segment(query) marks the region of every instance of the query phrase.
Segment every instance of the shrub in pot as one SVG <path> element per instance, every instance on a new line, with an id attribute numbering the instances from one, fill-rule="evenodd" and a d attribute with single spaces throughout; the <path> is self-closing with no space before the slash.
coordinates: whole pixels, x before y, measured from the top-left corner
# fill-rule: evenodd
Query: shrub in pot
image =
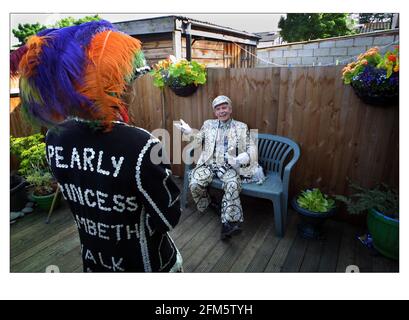
<path id="1" fill-rule="evenodd" d="M 35 169 L 28 174 L 26 178 L 28 183 L 31 185 L 32 189 L 30 196 L 37 204 L 41 208 L 47 211 L 50 209 L 55 193 L 57 189 L 57 183 L 55 179 L 52 175 L 50 171 L 46 169 Z M 58 197 L 55 205 L 55 209 L 59 204 Z"/>
<path id="2" fill-rule="evenodd" d="M 23 137 L 16 137 L 10 136 L 10 153 L 14 155 L 17 159 L 19 164 L 18 172 L 11 172 L 10 177 L 10 212 L 19 212 L 27 205 L 28 199 L 26 190 L 27 184 L 25 176 L 31 168 L 27 159 L 28 151 L 29 150 L 40 143 L 44 137 L 41 133 Z"/>
<path id="3" fill-rule="evenodd" d="M 319 239 L 323 238 L 323 234 L 322 227 L 325 220 L 336 213 L 336 208 L 335 201 L 327 195 L 321 192 L 317 187 L 311 190 L 308 189 L 303 191 L 292 200 L 292 206 L 296 212 L 300 214 L 302 218 L 301 222 L 298 226 L 298 231 L 303 238 L 312 239 Z"/>
<path id="4" fill-rule="evenodd" d="M 367 224 L 369 232 L 372 236 L 374 248 L 385 256 L 394 259 L 399 259 L 399 201 L 397 192 L 383 183 L 371 189 L 362 187 L 351 182 L 350 187 L 355 192 L 348 196 L 337 195 L 336 199 L 345 203 L 349 214 L 358 214 L 367 213 Z"/>
<path id="5" fill-rule="evenodd" d="M 20 162 L 18 173 L 24 177 L 31 188 L 30 198 L 37 203 L 40 208 L 47 210 L 50 208 L 57 186 L 56 182 L 52 175 L 46 160 L 46 147 L 44 141 L 44 135 L 39 133 L 26 137 L 17 138 L 11 137 L 10 142 L 11 148 L 11 152 L 16 155 Z"/>

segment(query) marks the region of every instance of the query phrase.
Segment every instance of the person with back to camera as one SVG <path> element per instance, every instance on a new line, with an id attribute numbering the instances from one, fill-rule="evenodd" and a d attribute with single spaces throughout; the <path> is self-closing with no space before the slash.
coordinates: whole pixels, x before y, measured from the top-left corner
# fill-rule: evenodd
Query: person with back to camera
<path id="1" fill-rule="evenodd" d="M 80 237 L 84 272 L 182 272 L 182 258 L 168 232 L 177 225 L 180 217 L 179 189 L 172 180 L 172 174 L 168 165 L 153 163 L 151 150 L 160 144 L 159 140 L 143 129 L 128 125 L 127 107 L 123 99 L 123 94 L 134 79 L 148 71 L 139 40 L 117 31 L 111 23 L 103 20 L 60 29 L 47 29 L 30 38 L 24 47 L 20 48 L 18 53 L 10 58 L 18 61 L 18 70 L 10 70 L 19 75 L 22 107 L 32 118 L 49 127 L 46 137 L 46 159 L 58 183 L 60 192 L 70 206 Z"/>
<path id="2" fill-rule="evenodd" d="M 222 227 L 221 232 L 221 239 L 225 240 L 241 231 L 241 224 L 244 220 L 242 208 L 239 195 L 242 183 L 261 182 L 265 179 L 263 172 L 257 161 L 257 147 L 251 138 L 246 124 L 231 118 L 232 110 L 232 102 L 227 96 L 221 95 L 213 100 L 212 104 L 213 112 L 217 119 L 206 120 L 198 133 L 194 134 L 192 128 L 182 120 L 174 125 L 197 146 L 205 145 L 198 160 L 197 165 L 190 173 L 189 182 L 191 193 L 199 211 L 204 212 L 209 205 L 218 206 L 211 203 L 211 199 L 208 193 L 207 188 L 215 176 L 222 180 L 224 193 L 220 211 Z"/>

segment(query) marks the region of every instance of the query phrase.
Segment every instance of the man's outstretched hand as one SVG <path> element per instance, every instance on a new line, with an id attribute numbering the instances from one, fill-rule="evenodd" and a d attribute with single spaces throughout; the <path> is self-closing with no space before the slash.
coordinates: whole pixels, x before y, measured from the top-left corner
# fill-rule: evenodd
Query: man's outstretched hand
<path id="1" fill-rule="evenodd" d="M 180 118 L 180 123 L 176 123 L 173 125 L 184 133 L 186 134 L 190 134 L 192 131 L 191 127 L 185 122 L 181 119 Z"/>

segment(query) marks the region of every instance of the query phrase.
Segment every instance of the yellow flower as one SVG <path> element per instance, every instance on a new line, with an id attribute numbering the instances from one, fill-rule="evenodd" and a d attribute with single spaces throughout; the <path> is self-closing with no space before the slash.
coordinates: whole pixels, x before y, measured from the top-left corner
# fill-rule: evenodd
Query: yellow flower
<path id="1" fill-rule="evenodd" d="M 394 72 L 398 72 L 399 70 L 399 64 L 397 64 L 393 69 Z"/>

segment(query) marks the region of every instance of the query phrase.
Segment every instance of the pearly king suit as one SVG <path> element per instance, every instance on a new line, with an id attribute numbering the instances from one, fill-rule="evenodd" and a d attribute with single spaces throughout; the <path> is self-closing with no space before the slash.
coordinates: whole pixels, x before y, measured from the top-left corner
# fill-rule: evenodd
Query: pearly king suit
<path id="1" fill-rule="evenodd" d="M 216 176 L 222 180 L 224 193 L 221 209 L 221 217 L 222 223 L 231 222 L 243 222 L 243 213 L 239 196 L 242 182 L 253 182 L 252 178 L 259 169 L 256 144 L 250 136 L 248 128 L 246 124 L 230 118 L 228 121 L 224 122 L 217 120 L 206 120 L 198 133 L 185 135 L 190 139 L 195 147 L 202 147 L 203 150 L 198 160 L 196 168 L 191 171 L 189 185 L 192 195 L 199 211 L 203 212 L 210 203 L 210 198 L 206 188 Z M 247 165 L 232 165 L 232 159 L 244 152 L 248 154 L 250 160 Z"/>

